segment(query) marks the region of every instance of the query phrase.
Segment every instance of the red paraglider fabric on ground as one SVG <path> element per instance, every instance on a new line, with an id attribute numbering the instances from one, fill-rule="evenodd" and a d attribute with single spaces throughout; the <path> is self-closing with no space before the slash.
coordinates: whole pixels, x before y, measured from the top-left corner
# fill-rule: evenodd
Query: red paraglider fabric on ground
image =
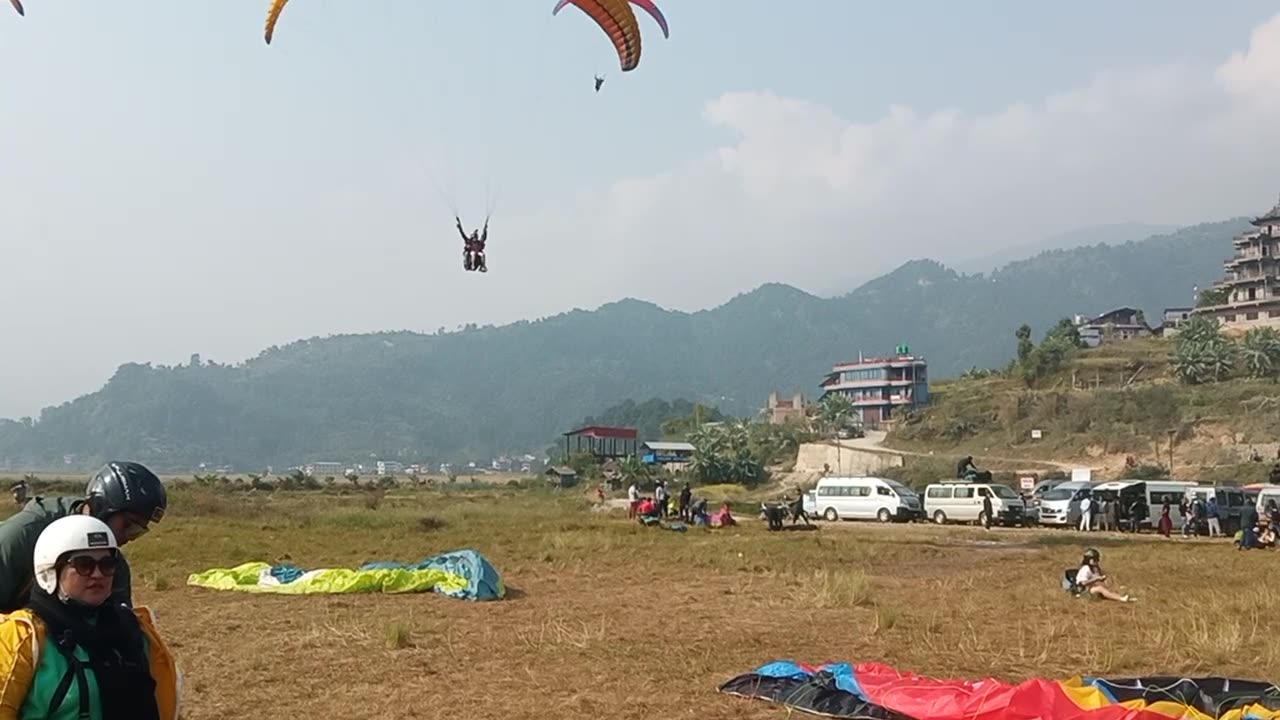
<path id="1" fill-rule="evenodd" d="M 1060 680 L 1034 678 L 1014 685 L 993 679 L 969 680 L 932 679 L 874 663 L 857 664 L 835 663 L 815 667 L 785 661 L 772 663 L 723 684 L 721 692 L 777 703 L 788 708 L 836 718 L 868 718 L 876 720 L 1092 720 L 1280 720 L 1280 688 L 1265 682 L 1224 678 L 1200 678 L 1152 677 L 1119 679 L 1075 678 Z"/>

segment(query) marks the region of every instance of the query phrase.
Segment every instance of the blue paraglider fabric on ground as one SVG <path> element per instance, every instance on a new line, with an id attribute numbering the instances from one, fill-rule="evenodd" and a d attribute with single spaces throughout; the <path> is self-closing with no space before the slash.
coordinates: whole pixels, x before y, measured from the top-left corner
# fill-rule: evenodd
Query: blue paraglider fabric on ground
<path id="1" fill-rule="evenodd" d="M 466 588 L 455 591 L 437 590 L 442 594 L 456 598 L 474 600 L 492 600 L 502 598 L 505 594 L 505 589 L 498 573 L 484 557 L 474 550 L 464 549 L 427 558 L 415 564 L 408 564 L 392 562 L 370 562 L 360 566 L 361 570 L 397 569 L 414 570 L 441 570 L 466 579 L 467 583 Z"/>

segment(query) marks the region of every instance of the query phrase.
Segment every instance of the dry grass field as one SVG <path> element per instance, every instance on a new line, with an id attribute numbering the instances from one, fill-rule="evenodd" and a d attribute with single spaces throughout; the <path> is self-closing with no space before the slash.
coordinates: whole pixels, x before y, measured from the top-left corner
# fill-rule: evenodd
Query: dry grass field
<path id="1" fill-rule="evenodd" d="M 186 486 L 174 490 L 170 516 L 148 536 L 128 548 L 136 579 L 135 601 L 154 607 L 186 673 L 185 717 L 195 720 L 233 717 L 464 718 L 471 720 L 529 718 L 783 718 L 785 710 L 716 694 L 717 684 L 773 659 L 878 661 L 937 676 L 1057 677 L 1078 674 L 1222 674 L 1272 679 L 1280 661 L 1280 602 L 1272 584 L 1280 554 L 1235 551 L 1230 543 L 1029 530 L 844 524 L 806 533 L 767 533 L 759 519 L 742 517 L 739 528 L 681 533 L 640 527 L 619 514 L 593 512 L 582 498 L 502 489 L 455 492 L 398 491 L 369 508 L 368 494 L 233 494 Z M 511 592 L 502 602 L 474 603 L 429 595 L 279 597 L 204 590 L 185 586 L 188 573 L 252 560 L 289 561 L 304 567 L 350 567 L 369 560 L 409 560 L 461 547 L 476 548 L 494 563 Z M 1059 576 L 1088 543 L 1101 549 L 1104 569 L 1140 602 L 1125 604 L 1073 599 L 1059 588 Z"/>

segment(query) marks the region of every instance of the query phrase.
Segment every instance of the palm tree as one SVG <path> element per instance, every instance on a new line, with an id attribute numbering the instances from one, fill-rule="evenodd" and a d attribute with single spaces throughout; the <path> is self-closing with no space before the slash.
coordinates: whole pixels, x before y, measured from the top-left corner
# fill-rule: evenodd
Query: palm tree
<path id="1" fill-rule="evenodd" d="M 618 470 L 621 477 L 621 481 L 626 484 L 633 482 L 639 483 L 649 478 L 650 472 L 650 468 L 634 456 L 627 456 L 618 463 Z"/>
<path id="2" fill-rule="evenodd" d="M 723 462 L 722 457 L 725 441 L 722 431 L 717 427 L 705 427 L 699 426 L 690 435 L 688 440 L 694 447 L 694 453 L 690 463 L 690 468 L 694 475 L 704 482 L 715 482 L 720 478 Z"/>
<path id="3" fill-rule="evenodd" d="M 750 429 L 746 420 L 740 420 L 728 424 L 725 428 L 725 438 L 729 446 L 735 450 L 747 447 L 750 441 Z"/>
<path id="4" fill-rule="evenodd" d="M 1220 326 L 1216 320 L 1204 315 L 1195 315 L 1180 327 L 1178 331 L 1178 344 L 1189 343 L 1197 344 L 1202 343 L 1208 343 L 1222 340 Z"/>
<path id="5" fill-rule="evenodd" d="M 837 471 L 842 472 L 841 446 L 838 435 L 840 430 L 844 428 L 850 419 L 854 416 L 855 410 L 852 402 L 846 395 L 838 393 L 832 393 L 824 396 L 820 403 L 819 416 L 822 426 L 829 432 L 833 433 L 837 452 Z"/>
<path id="6" fill-rule="evenodd" d="M 1246 370 L 1251 377 L 1259 379 L 1268 378 L 1275 380 L 1280 373 L 1280 333 L 1275 328 L 1266 327 L 1250 329 L 1243 338 L 1240 351 L 1241 359 Z"/>
<path id="7" fill-rule="evenodd" d="M 1174 373 L 1184 383 L 1190 385 L 1200 384 L 1206 380 L 1210 374 L 1208 357 L 1203 343 L 1189 342 L 1180 340 L 1171 360 Z"/>
<path id="8" fill-rule="evenodd" d="M 1207 343 L 1205 347 L 1206 356 L 1208 360 L 1210 371 L 1214 382 L 1218 382 L 1230 375 L 1235 366 L 1236 346 L 1219 338 L 1218 341 Z"/>

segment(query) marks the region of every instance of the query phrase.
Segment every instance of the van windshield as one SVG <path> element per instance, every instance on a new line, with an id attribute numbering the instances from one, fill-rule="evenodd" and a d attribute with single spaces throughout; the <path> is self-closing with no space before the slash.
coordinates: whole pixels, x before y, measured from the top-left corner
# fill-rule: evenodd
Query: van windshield
<path id="1" fill-rule="evenodd" d="M 884 482 L 901 497 L 917 497 L 915 492 L 911 488 L 891 479 L 885 479 Z"/>
<path id="2" fill-rule="evenodd" d="M 1019 497 L 1011 488 L 1003 485 L 992 485 L 991 488 L 996 497 L 1004 499 L 1015 499 Z"/>
<path id="3" fill-rule="evenodd" d="M 1055 501 L 1068 500 L 1072 498 L 1074 494 L 1073 490 L 1055 488 L 1043 494 L 1042 499 L 1044 501 Z"/>

